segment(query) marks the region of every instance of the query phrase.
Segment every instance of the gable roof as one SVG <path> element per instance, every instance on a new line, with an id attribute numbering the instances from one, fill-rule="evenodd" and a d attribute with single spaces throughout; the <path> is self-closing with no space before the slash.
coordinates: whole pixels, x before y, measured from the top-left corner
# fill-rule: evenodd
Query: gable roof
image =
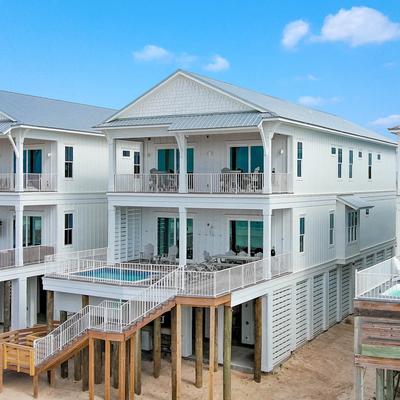
<path id="1" fill-rule="evenodd" d="M 263 119 L 272 118 L 281 118 L 293 121 L 312 125 L 316 127 L 326 128 L 340 133 L 344 133 L 388 143 L 393 144 L 397 143 L 390 138 L 351 122 L 333 114 L 317 110 L 271 96 L 259 93 L 255 91 L 230 84 L 194 73 L 182 70 L 178 70 L 137 98 L 119 111 L 97 126 L 99 128 L 104 128 L 108 126 L 119 126 L 117 120 L 124 126 L 130 126 L 126 122 L 122 122 L 123 118 L 118 119 L 119 115 L 128 108 L 150 94 L 166 82 L 178 75 L 182 75 L 214 89 L 251 107 L 257 112 L 264 114 Z"/>
<path id="2" fill-rule="evenodd" d="M 75 131 L 81 132 L 99 133 L 93 127 L 95 124 L 113 114 L 116 110 L 106 108 L 71 102 L 18 93 L 0 90 L 0 133 L 5 133 L 12 127 L 22 125 Z"/>

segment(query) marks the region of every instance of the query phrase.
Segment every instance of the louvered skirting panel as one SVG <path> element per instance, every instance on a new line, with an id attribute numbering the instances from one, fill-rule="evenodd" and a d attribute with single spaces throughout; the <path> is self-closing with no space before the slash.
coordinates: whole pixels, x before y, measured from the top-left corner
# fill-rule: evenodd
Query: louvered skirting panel
<path id="1" fill-rule="evenodd" d="M 313 335 L 315 336 L 323 331 L 323 321 L 324 305 L 324 301 L 323 274 L 321 274 L 313 277 L 313 302 L 312 307 L 313 313 L 312 311 L 313 325 Z"/>
<path id="2" fill-rule="evenodd" d="M 337 315 L 337 270 L 335 269 L 329 271 L 329 275 L 328 298 L 328 321 L 330 327 L 336 323 Z"/>
<path id="3" fill-rule="evenodd" d="M 296 287 L 296 338 L 295 336 L 296 343 L 296 347 L 301 345 L 307 341 L 308 337 L 307 338 L 308 317 L 307 313 L 308 309 L 308 287 L 307 280 L 297 282 Z"/>
<path id="4" fill-rule="evenodd" d="M 284 288 L 274 291 L 272 305 L 272 320 L 273 324 L 272 331 L 272 360 L 274 366 L 291 355 L 291 321 L 292 295 L 292 291 L 291 287 Z"/>
<path id="5" fill-rule="evenodd" d="M 379 263 L 385 260 L 385 250 L 381 250 L 376 253 L 376 263 Z"/>
<path id="6" fill-rule="evenodd" d="M 351 264 L 346 264 L 348 265 L 343 266 L 341 276 L 342 276 L 341 289 L 341 302 L 342 318 L 344 318 L 350 314 L 350 310 L 351 292 L 352 292 L 351 287 L 351 273 L 352 269 Z"/>
<path id="7" fill-rule="evenodd" d="M 370 266 L 374 265 L 374 254 L 373 254 L 366 256 L 366 267 L 372 267 Z"/>
<path id="8" fill-rule="evenodd" d="M 390 247 L 386 249 L 386 259 L 389 259 L 393 257 L 394 255 L 393 247 Z"/>

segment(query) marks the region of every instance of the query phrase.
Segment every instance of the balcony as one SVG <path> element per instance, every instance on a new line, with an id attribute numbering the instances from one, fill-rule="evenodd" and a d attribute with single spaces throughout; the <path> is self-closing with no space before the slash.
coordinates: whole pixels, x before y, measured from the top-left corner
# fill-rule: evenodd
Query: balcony
<path id="1" fill-rule="evenodd" d="M 53 246 L 38 245 L 40 246 L 35 246 L 23 247 L 23 265 L 27 265 L 41 263 L 45 261 L 46 256 L 53 255 L 55 252 Z M 16 263 L 16 249 L 7 249 L 5 250 L 0 250 L 0 268 L 8 268 L 17 266 Z"/>
<path id="2" fill-rule="evenodd" d="M 233 172 L 225 173 L 196 173 L 186 174 L 186 191 L 190 193 L 207 194 L 262 194 L 265 186 L 265 177 L 263 173 L 256 172 L 250 173 Z M 150 174 L 119 174 L 115 175 L 115 182 L 114 188 L 115 192 L 142 193 L 176 193 L 180 192 L 179 182 L 180 174 L 158 172 Z M 272 193 L 287 193 L 291 192 L 291 174 L 285 173 L 271 173 L 272 189 Z"/>
<path id="3" fill-rule="evenodd" d="M 23 190 L 28 192 L 41 192 L 56 191 L 57 185 L 57 175 L 44 173 L 40 174 L 34 173 L 24 173 L 22 181 L 23 181 Z M 12 192 L 17 190 L 16 175 L 15 173 L 2 173 L 0 176 L 0 191 L 7 192 Z"/>

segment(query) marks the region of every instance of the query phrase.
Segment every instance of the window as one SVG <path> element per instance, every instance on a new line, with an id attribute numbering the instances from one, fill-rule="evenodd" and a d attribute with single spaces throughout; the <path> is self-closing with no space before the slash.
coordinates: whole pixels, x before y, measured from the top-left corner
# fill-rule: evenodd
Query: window
<path id="1" fill-rule="evenodd" d="M 64 245 L 72 245 L 73 227 L 73 214 L 71 213 L 66 213 L 64 216 Z"/>
<path id="2" fill-rule="evenodd" d="M 381 159 L 381 154 L 377 154 L 377 160 L 380 161 Z"/>
<path id="3" fill-rule="evenodd" d="M 347 213 L 347 242 L 350 243 L 356 242 L 358 237 L 358 212 L 356 211 L 351 211 Z"/>
<path id="4" fill-rule="evenodd" d="M 259 172 L 263 172 L 263 146 L 231 146 L 230 149 L 230 169 L 234 171 L 240 171 L 245 173 L 254 172 L 257 167 Z"/>
<path id="5" fill-rule="evenodd" d="M 229 249 L 237 253 L 243 251 L 252 256 L 258 253 L 263 253 L 263 222 L 261 221 L 235 220 L 231 220 L 229 225 L 230 229 L 229 235 L 230 241 L 229 245 Z"/>
<path id="6" fill-rule="evenodd" d="M 372 153 L 368 153 L 368 179 L 371 180 L 372 178 Z"/>
<path id="7" fill-rule="evenodd" d="M 359 151 L 358 153 L 358 157 L 361 158 L 362 158 L 362 151 Z"/>
<path id="8" fill-rule="evenodd" d="M 336 155 L 336 148 L 335 147 L 331 147 L 331 155 Z"/>
<path id="9" fill-rule="evenodd" d="M 305 228 L 305 218 L 303 215 L 299 220 L 299 252 L 302 253 L 304 252 L 304 246 Z"/>
<path id="10" fill-rule="evenodd" d="M 139 151 L 135 151 L 134 154 L 134 174 L 140 174 L 140 153 Z"/>
<path id="11" fill-rule="evenodd" d="M 73 147 L 71 146 L 65 146 L 65 178 L 72 178 L 73 176 Z"/>
<path id="12" fill-rule="evenodd" d="M 158 170 L 163 172 L 170 173 L 179 173 L 179 149 L 173 148 L 166 149 L 158 149 Z M 187 148 L 187 173 L 193 173 L 194 161 L 194 148 Z"/>
<path id="13" fill-rule="evenodd" d="M 338 178 L 342 178 L 342 170 L 343 154 L 343 150 L 340 148 L 338 148 L 338 166 L 337 164 L 338 169 L 337 170 Z"/>
<path id="14" fill-rule="evenodd" d="M 23 152 L 23 173 L 36 174 L 42 174 L 42 149 L 25 149 Z M 16 171 L 16 158 L 14 152 L 14 174 Z"/>
<path id="15" fill-rule="evenodd" d="M 329 215 L 329 245 L 333 245 L 334 243 L 334 229 L 335 227 L 334 212 L 330 212 Z"/>
<path id="16" fill-rule="evenodd" d="M 353 150 L 349 150 L 349 178 L 352 179 L 353 177 Z"/>
<path id="17" fill-rule="evenodd" d="M 297 142 L 297 177 L 302 177 L 302 169 L 303 151 L 303 143 L 301 142 Z"/>
<path id="18" fill-rule="evenodd" d="M 124 150 L 122 151 L 122 155 L 125 159 L 125 157 L 128 158 L 130 157 L 130 151 L 128 150 Z"/>
<path id="19" fill-rule="evenodd" d="M 169 217 L 159 217 L 157 221 L 157 251 L 159 256 L 167 255 L 170 247 L 175 246 L 179 247 L 179 218 Z M 187 259 L 193 259 L 193 219 L 187 218 Z M 179 251 L 178 254 L 179 257 Z"/>
<path id="20" fill-rule="evenodd" d="M 37 246 L 41 245 L 42 233 L 42 216 L 23 216 L 23 246 L 26 247 L 33 246 Z M 15 248 L 15 219 L 13 222 L 13 243 Z"/>

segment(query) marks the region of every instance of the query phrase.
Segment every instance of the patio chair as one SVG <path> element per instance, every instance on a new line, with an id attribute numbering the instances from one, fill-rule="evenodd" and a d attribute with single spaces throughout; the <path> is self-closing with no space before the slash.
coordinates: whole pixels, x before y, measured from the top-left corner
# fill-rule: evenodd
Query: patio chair
<path id="1" fill-rule="evenodd" d="M 154 246 L 150 243 L 144 246 L 143 258 L 146 260 L 148 260 L 149 263 L 153 261 L 154 255 Z"/>
<path id="2" fill-rule="evenodd" d="M 222 193 L 229 193 L 231 188 L 233 187 L 233 179 L 234 175 L 231 175 L 231 171 L 232 172 L 230 168 L 225 167 L 221 169 L 220 181 L 221 189 Z"/>
<path id="3" fill-rule="evenodd" d="M 256 192 L 262 188 L 262 184 L 261 186 L 262 181 L 262 177 L 260 174 L 260 167 L 256 167 L 254 170 L 254 172 L 250 175 L 249 190 L 252 192 Z"/>
<path id="4" fill-rule="evenodd" d="M 212 258 L 209 252 L 207 251 L 203 251 L 203 255 L 204 259 L 206 262 L 211 261 Z"/>
<path id="5" fill-rule="evenodd" d="M 248 257 L 249 256 L 247 252 L 246 254 L 246 252 L 242 250 L 242 252 L 241 250 L 238 254 L 238 256 L 243 257 Z"/>
<path id="6" fill-rule="evenodd" d="M 255 254 L 255 258 L 256 257 L 260 259 L 264 258 L 263 257 L 263 253 L 261 252 L 259 252 Z"/>
<path id="7" fill-rule="evenodd" d="M 226 252 L 225 255 L 228 256 L 234 256 L 237 254 L 232 250 L 230 250 Z"/>
<path id="8" fill-rule="evenodd" d="M 156 168 L 152 168 L 151 170 L 150 168 L 149 186 L 149 190 L 152 191 L 157 191 L 158 187 L 159 177 L 158 179 L 159 172 Z"/>
<path id="9" fill-rule="evenodd" d="M 166 261 L 170 262 L 169 263 L 175 264 L 176 262 L 177 257 L 178 253 L 179 250 L 177 246 L 173 245 L 175 246 L 171 246 L 168 250 L 168 254 L 167 259 Z"/>

